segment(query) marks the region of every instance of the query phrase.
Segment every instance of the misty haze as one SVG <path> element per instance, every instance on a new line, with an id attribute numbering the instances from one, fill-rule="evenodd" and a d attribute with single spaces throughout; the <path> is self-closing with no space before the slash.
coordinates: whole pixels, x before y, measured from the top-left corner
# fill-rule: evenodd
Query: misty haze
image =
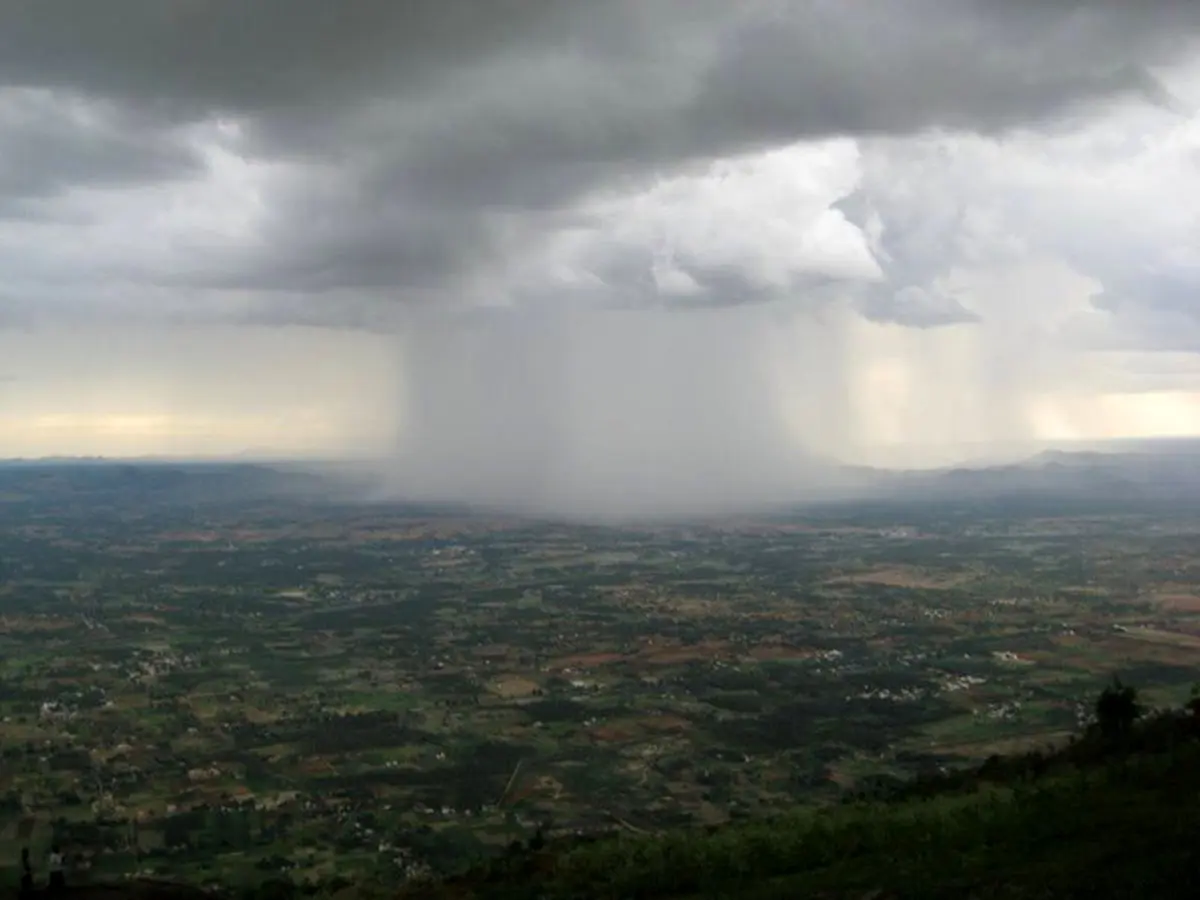
<path id="1" fill-rule="evenodd" d="M 838 477 L 831 458 L 822 458 L 802 440 L 781 397 L 780 359 L 770 342 L 781 327 L 768 317 L 724 310 L 700 313 L 618 312 L 529 317 L 509 314 L 439 328 L 414 329 L 403 348 L 407 383 L 393 485 L 397 495 L 480 503 L 521 510 L 573 516 L 711 514 L 830 495 Z M 833 430 L 847 411 L 828 408 L 814 411 Z"/>

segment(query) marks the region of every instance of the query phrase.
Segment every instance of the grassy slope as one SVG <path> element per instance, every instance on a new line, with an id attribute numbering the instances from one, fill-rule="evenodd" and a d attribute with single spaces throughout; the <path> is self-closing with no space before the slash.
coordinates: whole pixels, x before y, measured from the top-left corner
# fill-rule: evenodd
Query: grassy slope
<path id="1" fill-rule="evenodd" d="M 824 810 L 806 810 L 774 821 L 726 827 L 710 833 L 682 832 L 655 838 L 623 837 L 517 857 L 437 887 L 406 892 L 410 897 L 539 898 L 660 898 L 723 897 L 759 900 L 808 897 L 1019 898 L 1159 898 L 1200 896 L 1200 746 L 1193 721 L 1177 720 L 1148 741 L 1119 749 L 1082 745 L 1029 767 L 1016 764 L 986 780 L 978 774 L 927 787 L 931 797 L 851 804 Z"/>

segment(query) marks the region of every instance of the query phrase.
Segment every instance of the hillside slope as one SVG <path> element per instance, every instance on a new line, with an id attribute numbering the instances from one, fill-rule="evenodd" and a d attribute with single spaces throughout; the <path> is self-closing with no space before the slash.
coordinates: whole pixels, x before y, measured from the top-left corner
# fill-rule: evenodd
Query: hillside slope
<path id="1" fill-rule="evenodd" d="M 856 799 L 834 808 L 802 811 L 771 821 L 653 837 L 627 836 L 511 854 L 507 859 L 442 884 L 410 887 L 401 896 L 415 898 L 690 898 L 694 897 L 767 898 L 1167 898 L 1200 896 L 1200 721 L 1185 712 L 1154 717 L 1129 734 L 1108 738 L 1097 731 L 1054 753 L 993 760 L 980 769 L 911 785 L 885 801 Z"/>

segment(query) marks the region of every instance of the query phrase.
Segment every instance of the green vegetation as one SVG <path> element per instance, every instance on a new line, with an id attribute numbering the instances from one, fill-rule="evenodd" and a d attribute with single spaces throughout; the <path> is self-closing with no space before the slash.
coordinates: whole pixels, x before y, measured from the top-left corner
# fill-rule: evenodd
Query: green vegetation
<path id="1" fill-rule="evenodd" d="M 1159 714 L 1138 727 L 1118 709 L 1115 716 L 1129 726 L 1118 732 L 1104 715 L 1116 692 L 1136 702 L 1132 689 L 1117 685 L 1101 694 L 1099 724 L 1084 737 L 1057 751 L 990 760 L 980 768 L 900 786 L 887 801 L 851 797 L 835 807 L 806 809 L 766 821 L 650 837 L 630 836 L 520 853 L 437 887 L 425 885 L 405 896 L 499 898 L 657 898 L 716 897 L 743 898 L 848 897 L 1165 898 L 1194 896 L 1200 885 L 1200 857 L 1195 838 L 1200 822 L 1200 721 L 1191 712 Z"/>

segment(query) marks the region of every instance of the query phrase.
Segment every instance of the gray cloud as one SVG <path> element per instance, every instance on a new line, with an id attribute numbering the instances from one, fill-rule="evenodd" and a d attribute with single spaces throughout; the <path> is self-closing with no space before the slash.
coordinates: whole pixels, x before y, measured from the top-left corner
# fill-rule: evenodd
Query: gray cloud
<path id="1" fill-rule="evenodd" d="M 41 89 L 10 91 L 0 94 L 0 205 L 0 215 L 36 219 L 40 211 L 29 202 L 77 185 L 100 186 L 133 185 L 197 173 L 201 167 L 197 156 L 179 137 L 113 107 L 84 100 L 77 96 L 63 96 Z"/>
<path id="2" fill-rule="evenodd" d="M 0 83 L 90 95 L 142 124 L 125 130 L 128 140 L 62 151 L 49 183 L 60 185 L 92 164 L 112 177 L 163 177 L 180 160 L 145 138 L 208 116 L 231 116 L 246 125 L 242 151 L 260 158 L 307 161 L 315 178 L 298 177 L 276 196 L 259 240 L 245 250 L 208 256 L 188 280 L 211 287 L 316 291 L 389 288 L 401 299 L 433 289 L 503 256 L 545 217 L 590 189 L 651 177 L 662 168 L 790 140 L 836 134 L 903 133 L 934 126 L 990 130 L 1037 121 L 1075 103 L 1126 91 L 1163 100 L 1145 66 L 1173 60 L 1200 19 L 1200 6 L 1181 2 L 1140 3 L 1136 14 L 1118 3 L 1014 3 L 995 0 L 872 0 L 851 4 L 809 0 L 760 0 L 732 5 L 711 0 L 475 2 L 468 0 L 258 0 L 120 0 L 84 7 L 69 0 L 0 0 Z"/>
<path id="3" fill-rule="evenodd" d="M 389 94 L 400 84 L 418 90 L 446 69 L 536 35 L 545 20 L 554 20 L 563 4 L 548 0 L 480 2 L 469 0 L 416 0 L 402 5 L 381 0 L 353 0 L 333 6 L 320 0 L 263 0 L 249 5 L 230 0 L 115 0 L 102 6 L 65 0 L 5 0 L 0 5 L 0 80 L 10 84 L 89 92 L 127 102 L 146 113 L 186 121 L 213 113 L 279 113 L 305 107 L 312 113 L 331 105 L 356 101 L 366 94 Z"/>
<path id="4" fill-rule="evenodd" d="M 1124 326 L 1113 342 L 1122 347 L 1150 349 L 1162 352 L 1184 351 L 1193 353 L 1200 352 L 1200 273 L 1194 269 L 1178 269 L 1167 271 L 1118 272 L 1106 281 L 1105 289 L 1092 298 L 1092 304 L 1097 309 L 1119 319 Z"/>
<path id="5" fill-rule="evenodd" d="M 1155 87 L 1141 63 L 1173 56 L 1178 33 L 1161 27 L 1192 21 L 1184 6 L 1163 6 L 1134 23 L 1116 9 L 1094 18 L 1027 8 L 1002 16 L 993 4 L 923 2 L 899 15 L 894 4 L 752 4 L 736 13 L 689 5 L 689 26 L 671 25 L 676 4 L 651 4 L 636 23 L 658 38 L 679 28 L 678 41 L 659 40 L 616 58 L 609 46 L 591 47 L 581 33 L 582 54 L 524 46 L 520 56 L 501 53 L 433 86 L 428 96 L 385 105 L 396 117 L 382 121 L 368 107 L 345 114 L 343 132 L 368 151 L 347 147 L 334 151 L 353 164 L 343 188 L 356 216 L 393 251 L 338 266 L 335 251 L 323 277 L 346 288 L 449 273 L 508 248 L 479 211 L 500 209 L 535 218 L 591 188 L 649 176 L 660 168 L 795 139 L 847 133 L 906 132 L 931 126 L 995 129 L 1038 120 L 1077 102 L 1124 91 L 1144 95 Z M 457 252 L 433 252 L 428 228 L 401 224 L 414 221 L 454 233 Z M 289 229 L 281 229 L 276 243 L 308 261 L 311 237 L 291 241 Z M 613 21 L 635 23 L 624 3 L 609 4 Z"/>
<path id="6" fill-rule="evenodd" d="M 26 301 L 19 300 L 8 294 L 2 294 L 0 298 L 0 330 L 6 330 L 26 328 L 34 321 L 34 312 L 33 305 Z"/>
<path id="7" fill-rule="evenodd" d="M 941 291 L 915 286 L 909 286 L 890 294 L 879 291 L 873 291 L 859 302 L 858 307 L 868 319 L 920 328 L 928 328 L 980 322 L 980 316 L 963 305 L 961 301 Z"/>
<path id="8" fill-rule="evenodd" d="M 1200 266 L 1193 264 L 1189 266 L 1177 265 L 1165 268 L 1144 265 L 1132 271 L 1127 270 L 1110 279 L 1104 292 L 1096 296 L 1093 301 L 1096 307 L 1108 312 L 1119 312 L 1133 306 L 1144 308 L 1163 314 L 1175 314 L 1193 319 L 1200 325 Z"/>

